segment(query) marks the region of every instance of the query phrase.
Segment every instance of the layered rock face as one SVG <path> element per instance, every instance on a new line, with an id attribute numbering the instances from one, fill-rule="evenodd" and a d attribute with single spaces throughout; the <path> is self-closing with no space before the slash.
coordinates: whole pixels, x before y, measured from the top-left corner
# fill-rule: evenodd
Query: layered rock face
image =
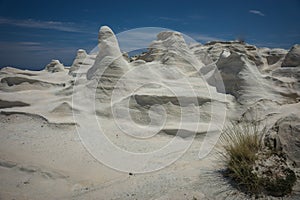
<path id="1" fill-rule="evenodd" d="M 61 64 L 59 60 L 52 60 L 45 68 L 45 70 L 49 71 L 47 72 L 52 72 L 52 73 L 64 71 L 64 67 L 63 64 Z"/>
<path id="2" fill-rule="evenodd" d="M 277 144 L 272 148 L 280 149 L 284 151 L 292 162 L 299 166 L 299 159 L 296 155 L 300 149 L 296 145 L 299 122 L 296 116 L 300 116 L 299 109 L 299 67 L 297 67 L 299 60 L 299 56 L 297 56 L 297 49 L 298 45 L 293 46 L 290 50 L 261 48 L 235 42 L 222 42 L 218 43 L 212 43 L 191 47 L 199 58 L 206 58 L 208 65 L 213 72 L 217 68 L 220 73 L 225 86 L 225 92 L 234 96 L 240 106 L 240 116 L 250 119 L 258 121 L 262 120 L 264 124 L 269 130 L 265 139 L 269 143 Z M 210 61 L 204 55 L 211 55 Z M 216 54 L 220 54 L 219 58 Z"/>
<path id="3" fill-rule="evenodd" d="M 289 51 L 287 55 L 286 55 L 284 60 L 282 64 L 282 67 L 299 67 L 300 65 L 300 45 L 296 44 L 298 45 L 294 45 Z"/>
<path id="4" fill-rule="evenodd" d="M 174 32 L 163 32 L 157 35 L 157 40 L 150 44 L 149 52 L 137 58 L 134 62 L 128 63 L 122 55 L 116 38 L 112 31 L 107 27 L 101 27 L 99 34 L 99 52 L 93 65 L 87 72 L 87 86 L 95 90 L 96 106 L 96 113 L 103 118 L 114 118 L 122 121 L 120 127 L 132 129 L 135 125 L 149 127 L 161 133 L 175 135 L 180 131 L 180 136 L 184 138 L 197 134 L 206 133 L 209 129 L 210 120 L 214 120 L 216 124 L 210 131 L 216 131 L 218 126 L 217 123 L 223 123 L 225 118 L 225 113 L 229 106 L 234 106 L 231 101 L 232 97 L 222 93 L 217 93 L 215 87 L 208 85 L 206 81 L 198 71 L 204 66 L 201 60 L 197 59 L 190 50 L 180 33 Z M 210 113 L 212 107 L 218 108 L 220 112 Z M 180 123 L 183 115 L 186 119 L 185 123 Z M 201 126 L 197 126 L 200 121 Z"/>
<path id="5" fill-rule="evenodd" d="M 243 116 L 256 117 L 257 120 L 266 120 L 267 127 L 271 129 L 278 126 L 278 144 L 296 143 L 292 149 L 286 148 L 289 156 L 298 164 L 298 158 L 295 152 L 299 151 L 296 142 L 288 138 L 297 132 L 298 120 L 294 120 L 290 135 L 285 131 L 279 131 L 288 129 L 287 124 L 278 122 L 290 116 L 299 116 L 300 81 L 299 68 L 299 45 L 295 45 L 291 50 L 262 48 L 239 42 L 211 42 L 205 45 L 195 44 L 188 46 L 180 33 L 170 31 L 159 33 L 156 40 L 150 44 L 148 52 L 137 56 L 132 62 L 127 61 L 121 52 L 117 39 L 110 27 L 105 26 L 100 29 L 98 39 L 99 53 L 95 54 L 88 54 L 83 50 L 78 50 L 75 60 L 70 68 L 65 68 L 58 60 L 53 60 L 44 70 L 39 72 L 18 70 L 13 68 L 3 68 L 0 72 L 1 83 L 0 84 L 1 102 L 5 102 L 1 108 L 1 112 L 22 112 L 40 115 L 52 122 L 63 123 L 79 123 L 73 119 L 73 114 L 96 115 L 98 119 L 105 121 L 120 120 L 121 128 L 132 130 L 137 129 L 135 134 L 142 133 L 144 129 L 135 128 L 146 126 L 164 135 L 177 135 L 182 138 L 187 138 L 195 134 L 213 133 L 219 130 L 223 125 L 225 117 L 238 120 Z M 93 96 L 85 92 L 93 89 Z M 88 97 L 94 101 L 87 101 Z M 109 129 L 111 124 L 104 128 Z M 78 101 L 74 101 L 75 95 Z"/>
<path id="6" fill-rule="evenodd" d="M 80 48 L 77 52 L 76 58 L 74 59 L 73 63 L 70 68 L 69 71 L 69 75 L 71 75 L 75 77 L 78 75 L 82 74 L 86 74 L 88 69 L 95 61 L 95 55 L 88 55 L 85 50 L 81 49 Z"/>

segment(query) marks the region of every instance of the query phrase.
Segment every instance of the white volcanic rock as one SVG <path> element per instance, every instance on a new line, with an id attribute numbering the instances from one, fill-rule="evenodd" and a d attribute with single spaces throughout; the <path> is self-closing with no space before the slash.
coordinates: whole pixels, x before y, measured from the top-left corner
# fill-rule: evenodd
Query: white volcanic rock
<path id="1" fill-rule="evenodd" d="M 147 61 L 145 62 L 159 61 L 163 64 L 170 65 L 175 65 L 182 64 L 182 69 L 186 72 L 193 71 L 191 67 L 199 69 L 204 66 L 201 60 L 197 60 L 186 43 L 182 35 L 178 32 L 166 31 L 167 32 L 162 32 L 157 35 L 157 40 L 153 41 L 148 48 L 150 50 L 136 59 L 139 59 Z"/>
<path id="2" fill-rule="evenodd" d="M 293 112 L 295 113 L 290 113 L 290 114 L 277 120 L 276 122 L 265 139 L 265 142 L 273 148 L 278 149 L 282 149 L 293 162 L 299 167 L 300 167 L 300 149 L 299 145 L 300 135 L 300 123 L 299 112 Z"/>
<path id="3" fill-rule="evenodd" d="M 224 50 L 220 56 L 219 60 L 217 61 L 216 65 L 221 74 L 223 82 L 224 82 L 226 92 L 238 98 L 241 94 L 240 93 L 242 88 L 243 76 L 239 73 L 244 70 L 248 70 L 249 64 L 246 60 L 245 56 L 235 52 L 231 52 L 227 50 Z M 253 67 L 253 64 L 252 66 L 249 67 Z"/>
<path id="4" fill-rule="evenodd" d="M 91 65 L 93 65 L 95 61 L 95 56 L 93 55 L 88 55 L 85 50 L 81 49 L 80 48 L 77 52 L 77 54 L 75 60 L 74 60 L 72 65 L 69 70 L 69 75 L 71 75 L 75 77 L 77 75 L 82 75 L 80 74 L 86 75 L 87 72 Z M 79 70 L 81 71 L 78 71 Z"/>
<path id="5" fill-rule="evenodd" d="M 209 109 L 212 105 L 217 104 L 226 106 L 231 103 L 226 100 L 226 95 L 217 93 L 214 87 L 207 85 L 206 81 L 199 72 L 199 69 L 205 65 L 193 55 L 180 33 L 176 32 L 163 32 L 158 34 L 157 39 L 150 44 L 149 51 L 143 55 L 146 60 L 141 57 L 135 61 L 129 64 L 121 57 L 119 62 L 109 63 L 110 59 L 121 55 L 116 39 L 111 30 L 106 27 L 100 29 L 99 38 L 99 53 L 93 66 L 88 72 L 88 77 L 98 77 L 99 82 L 96 91 L 96 98 L 101 102 L 96 112 L 104 116 L 112 117 L 111 108 L 112 93 L 118 94 L 120 99 L 113 101 L 113 106 L 125 111 L 128 107 L 126 102 L 130 101 L 132 105 L 129 112 L 136 113 L 132 117 L 137 119 L 138 123 L 145 124 L 149 123 L 148 111 L 159 118 L 159 113 L 149 110 L 152 106 L 159 105 L 163 106 L 167 111 L 169 118 L 167 122 L 167 128 L 163 128 L 160 132 L 170 132 L 167 130 L 179 130 L 178 122 L 180 119 L 180 103 L 178 97 L 184 103 L 188 103 L 181 109 L 184 112 L 195 112 L 190 116 L 196 115 L 198 106 Z M 207 112 L 202 119 L 205 123 L 209 123 L 211 113 Z M 202 133 L 208 127 L 207 124 L 196 132 Z M 111 45 L 109 50 L 100 47 L 109 44 Z M 190 119 L 191 127 L 195 127 L 193 123 L 194 119 Z M 133 70 L 127 72 L 126 67 Z M 173 94 L 172 89 L 179 94 Z M 132 123 L 128 121 L 129 126 Z"/>
<path id="6" fill-rule="evenodd" d="M 171 52 L 175 54 L 182 50 L 183 51 L 187 51 L 187 46 L 181 34 L 177 32 L 167 31 L 166 32 L 162 32 L 157 35 L 157 40 L 153 41 L 150 45 L 149 47 L 149 51 L 142 56 L 137 59 L 141 59 L 147 61 L 145 62 L 150 62 L 156 60 L 162 60 L 162 57 L 167 53 Z"/>
<path id="7" fill-rule="evenodd" d="M 86 109 L 79 111 L 84 115 L 74 115 L 82 131 L 89 129 L 89 136 L 85 139 L 94 138 L 90 135 L 98 134 L 97 124 L 93 125 L 93 114 L 97 115 L 98 119 L 105 122 L 101 124 L 102 130 L 106 130 L 110 138 L 120 146 L 128 151 L 143 152 L 148 149 L 152 149 L 157 136 L 146 140 L 135 140 L 131 142 L 132 137 L 127 136 L 120 140 L 115 140 L 115 131 L 128 133 L 134 137 L 149 137 L 153 134 L 161 136 L 176 135 L 176 141 L 188 142 L 181 138 L 191 138 L 197 134 L 210 134 L 208 144 L 214 144 L 225 119 L 226 110 L 232 106 L 232 97 L 222 93 L 218 93 L 215 87 L 208 85 L 204 77 L 198 71 L 204 64 L 196 58 L 185 42 L 181 34 L 174 32 L 165 32 L 158 34 L 157 39 L 150 45 L 148 55 L 154 60 L 141 61 L 129 63 L 122 56 L 116 39 L 112 31 L 106 27 L 100 29 L 99 38 L 99 51 L 95 63 L 88 72 L 85 86 L 79 85 L 74 89 L 73 98 L 73 107 Z M 148 169 L 154 166 L 156 162 L 169 162 L 171 158 L 156 156 L 156 161 L 152 163 L 151 158 L 141 160 L 134 166 L 139 170 Z M 212 149 L 213 145 L 204 146 L 201 156 L 205 156 Z M 95 140 L 85 141 L 85 144 L 102 145 Z M 175 145 L 173 151 L 178 154 L 183 145 Z M 122 157 L 119 162 L 127 163 L 129 158 Z"/>
<path id="8" fill-rule="evenodd" d="M 261 48 L 259 49 L 258 50 L 258 54 L 260 54 L 265 60 L 264 66 L 261 67 L 260 70 L 267 73 L 273 70 L 280 68 L 285 57 L 288 51 L 284 49 L 277 48 L 273 49 L 267 48 Z"/>
<path id="9" fill-rule="evenodd" d="M 256 155 L 257 159 L 252 167 L 251 173 L 258 177 L 261 181 L 260 184 L 266 186 L 266 194 L 274 196 L 284 196 L 292 191 L 286 191 L 281 189 L 288 186 L 292 187 L 294 182 L 296 181 L 296 175 L 289 165 L 287 163 L 285 157 L 279 154 L 278 155 L 274 154 L 272 156 L 272 152 L 268 149 L 264 149 L 259 151 Z"/>
<path id="10" fill-rule="evenodd" d="M 0 75 L 10 75 L 8 74 L 13 75 L 18 74 L 30 76 L 36 76 L 36 74 L 40 73 L 37 71 L 23 70 L 11 67 L 5 67 L 1 69 L 0 70 Z"/>
<path id="11" fill-rule="evenodd" d="M 190 46 L 190 48 L 193 52 L 196 57 L 204 63 L 202 64 L 209 65 L 211 64 L 214 63 L 213 58 L 212 60 L 211 56 L 208 52 L 206 46 L 199 44 L 194 44 Z"/>
<path id="12" fill-rule="evenodd" d="M 146 64 L 146 61 L 138 59 L 139 60 L 135 60 L 131 62 L 131 65 L 136 66 L 144 64 Z"/>
<path id="13" fill-rule="evenodd" d="M 46 69 L 47 71 L 52 73 L 64 71 L 65 70 L 63 64 L 61 64 L 59 60 L 53 60 L 45 67 L 45 71 Z"/>
<path id="14" fill-rule="evenodd" d="M 244 43 L 237 41 L 233 41 L 225 42 L 218 41 L 214 42 L 211 42 L 204 45 L 195 45 L 189 46 L 199 60 L 202 60 L 205 65 L 209 65 L 218 61 L 219 58 L 223 51 L 226 50 L 233 52 L 239 53 L 245 55 L 250 61 L 254 62 L 258 69 L 262 72 L 270 72 L 270 71 L 281 67 L 282 62 L 287 52 L 286 50 L 277 48 L 273 49 L 267 48 L 259 48 L 255 46 Z"/>
<path id="15" fill-rule="evenodd" d="M 158 34 L 157 39 L 150 44 L 149 51 L 143 54 L 134 62 L 128 63 L 122 55 L 116 37 L 110 28 L 103 26 L 99 32 L 99 51 L 97 55 L 89 55 L 83 50 L 78 50 L 77 55 L 69 71 L 70 76 L 64 80 L 65 72 L 55 73 L 56 78 L 51 78 L 45 73 L 16 70 L 9 68 L 1 70 L 1 90 L 8 92 L 26 90 L 45 90 L 57 88 L 54 94 L 48 92 L 48 96 L 59 96 L 71 99 L 74 86 L 82 86 L 82 91 L 86 85 L 96 89 L 96 99 L 104 104 L 96 108 L 96 113 L 101 116 L 112 117 L 111 103 L 113 92 L 120 94 L 122 98 L 115 104 L 126 109 L 125 101 L 129 99 L 132 105 L 131 112 L 136 114 L 133 118 L 142 117 L 140 123 L 148 123 L 149 118 L 145 117 L 150 107 L 156 104 L 163 105 L 171 116 L 167 129 L 177 129 L 174 125 L 176 120 L 178 121 L 178 102 L 173 100 L 178 96 L 188 102 L 192 93 L 201 109 L 206 111 L 213 104 L 224 105 L 228 108 L 235 104 L 232 96 L 224 94 L 225 90 L 230 94 L 236 97 L 242 106 L 249 106 L 253 112 L 257 109 L 264 110 L 288 103 L 296 103 L 299 98 L 299 70 L 288 68 L 272 69 L 272 67 L 281 63 L 286 51 L 281 49 L 259 49 L 253 46 L 239 42 L 212 42 L 205 45 L 197 44 L 188 47 L 180 33 L 168 31 Z M 57 100 L 55 104 L 49 104 L 49 109 L 42 114 L 47 118 L 54 119 L 52 115 L 60 112 L 56 110 L 65 110 L 59 108 L 64 107 L 68 110 L 77 110 L 72 107 L 79 107 L 77 111 L 80 112 L 80 105 L 73 104 L 68 101 Z M 168 86 L 183 94 L 176 95 L 162 87 L 150 85 L 151 81 Z M 63 69 L 61 65 L 57 60 L 48 65 L 47 69 L 54 72 Z M 203 112 L 205 117 L 201 118 L 207 123 L 211 114 Z M 271 70 L 262 74 L 258 68 Z M 250 114 L 244 109 L 240 109 L 242 114 Z M 97 85 L 92 86 L 93 80 L 99 81 Z M 15 100 L 23 102 L 24 98 L 19 97 Z M 32 104 L 34 103 L 30 100 L 23 103 Z M 72 76 L 81 75 L 75 80 Z M 223 79 L 225 86 L 219 84 Z M 74 93 L 82 94 L 77 89 Z M 7 97 L 2 100 L 7 101 Z M 265 118 L 264 113 L 261 118 Z M 49 118 L 47 112 L 50 112 Z"/>
<path id="16" fill-rule="evenodd" d="M 47 81 L 46 75 L 28 72 L 24 72 L 16 78 L 6 75 L 2 77 L 2 89 L 8 91 L 34 88 L 38 89 L 64 87 L 57 90 L 54 95 L 66 96 L 70 99 L 75 85 L 90 86 L 94 84 L 88 80 L 98 80 L 98 85 L 92 86 L 96 91 L 96 98 L 104 104 L 96 108 L 96 113 L 101 116 L 112 117 L 110 102 L 113 92 L 123 94 L 122 98 L 116 105 L 126 108 L 125 101 L 129 99 L 136 104 L 130 110 L 142 119 L 141 123 L 147 123 L 146 116 L 148 111 L 145 107 L 157 104 L 165 106 L 174 120 L 170 120 L 168 124 L 174 124 L 178 117 L 178 103 L 174 100 L 176 96 L 163 88 L 150 86 L 144 87 L 145 83 L 152 81 L 175 87 L 177 91 L 184 91 L 180 98 L 190 101 L 189 93 L 194 95 L 201 109 L 205 110 L 213 104 L 227 105 L 234 105 L 232 97 L 224 94 L 225 90 L 237 98 L 239 103 L 249 106 L 254 110 L 263 107 L 268 108 L 280 104 L 297 102 L 299 94 L 299 88 L 297 72 L 290 70 L 277 69 L 268 74 L 260 74 L 257 63 L 262 69 L 270 67 L 273 62 L 280 63 L 286 51 L 279 49 L 259 49 L 254 46 L 238 42 L 214 42 L 204 45 L 197 44 L 188 47 L 180 33 L 168 31 L 158 34 L 157 39 L 150 44 L 149 51 L 140 56 L 135 62 L 129 63 L 125 60 L 119 48 L 118 41 L 110 28 L 103 26 L 99 32 L 99 51 L 97 55 L 89 55 L 83 50 L 78 50 L 77 55 L 69 72 L 72 76 L 83 74 L 74 81 L 70 81 L 72 77 L 67 78 L 68 82 L 61 82 L 55 83 Z M 62 105 L 70 110 L 78 105 L 63 101 L 51 106 L 50 111 L 64 109 L 54 109 Z M 55 65 L 61 66 L 54 60 L 48 70 L 56 71 Z M 205 124 L 209 118 L 210 114 L 205 113 Z M 168 125 L 168 129 L 177 129 L 172 125 Z M 192 85 L 195 91 L 190 90 L 188 83 Z M 219 84 L 223 79 L 225 86 Z M 49 116 L 59 112 L 52 111 Z M 9 71 L 2 70 L 2 73 L 9 73 Z M 126 91 L 136 91 L 131 94 Z M 206 103 L 210 99 L 211 104 Z M 248 111 L 242 111 L 245 115 Z M 143 87 L 138 90 L 134 88 Z M 119 84 L 120 80 L 124 84 Z M 28 104 L 33 103 L 29 100 Z"/>
<path id="17" fill-rule="evenodd" d="M 300 66 L 300 45 L 298 44 L 297 44 L 293 46 L 289 51 L 284 60 L 282 64 L 282 67 L 296 67 Z"/>
<path id="18" fill-rule="evenodd" d="M 64 102 L 68 102 L 72 106 L 70 95 L 72 94 L 72 89 L 69 95 L 66 95 L 72 84 L 71 77 L 67 75 L 67 70 L 64 70 L 59 62 L 54 61 L 44 70 L 40 71 L 18 70 L 12 70 L 11 68 L 7 68 L 0 71 L 0 91 L 1 101 L 4 102 L 4 107 L 0 110 L 3 112 L 14 113 L 14 112 L 39 115 L 52 122 L 65 123 L 74 123 L 72 117 L 73 113 L 66 113 L 50 112 Z M 52 71 L 56 73 L 48 73 Z M 27 106 L 20 107 L 20 106 L 25 105 Z"/>
<path id="19" fill-rule="evenodd" d="M 85 50 L 83 49 L 78 49 L 77 51 L 77 55 L 75 59 L 75 60 L 78 59 L 83 59 L 87 57 L 87 54 Z"/>
<path id="20" fill-rule="evenodd" d="M 285 89 L 287 91 L 286 94 L 287 96 L 294 97 L 295 99 L 300 97 L 300 81 L 299 83 L 300 75 L 300 68 L 294 68 L 296 67 L 291 68 L 285 67 L 287 68 L 279 68 L 275 70 L 274 70 L 270 73 L 272 78 L 273 80 L 274 78 L 274 85 L 280 86 L 280 87 Z"/>
<path id="21" fill-rule="evenodd" d="M 272 65 L 280 61 L 282 62 L 287 53 L 288 52 L 284 49 L 283 49 L 275 48 L 277 49 L 272 49 L 269 51 L 267 56 L 266 56 L 268 64 L 268 65 Z"/>
<path id="22" fill-rule="evenodd" d="M 260 99 L 266 99 L 273 100 L 281 104 L 291 102 L 296 102 L 296 97 L 300 96 L 298 91 L 299 86 L 297 74 L 298 70 L 287 69 L 289 68 L 282 69 L 281 65 L 286 55 L 287 51 L 283 49 L 258 48 L 248 44 L 234 41 L 232 42 L 211 42 L 205 45 L 194 45 L 190 47 L 191 49 L 199 60 L 203 60 L 205 64 L 200 70 L 210 85 L 216 86 L 219 92 L 225 91 L 214 83 L 219 81 L 218 72 L 219 70 L 221 74 L 225 85 L 225 90 L 229 93 L 239 98 L 239 101 L 245 100 L 252 103 Z M 228 57 L 229 53 L 231 56 Z"/>
<path id="23" fill-rule="evenodd" d="M 87 56 L 87 55 L 86 51 L 82 49 L 78 49 L 77 52 L 76 57 L 73 62 L 69 70 L 69 74 L 72 74 L 80 68 L 80 65 L 85 64 L 84 62 Z"/>
<path id="24" fill-rule="evenodd" d="M 199 72 L 200 72 L 205 79 L 209 85 L 216 87 L 217 91 L 220 92 L 225 93 L 225 89 L 223 84 L 222 77 L 221 77 L 216 65 L 216 62 L 211 58 L 213 57 L 208 51 L 206 46 L 199 44 L 193 44 L 189 47 L 191 51 L 192 51 L 194 55 L 204 66 L 201 67 Z"/>
<path id="25" fill-rule="evenodd" d="M 127 70 L 128 68 L 128 63 L 127 62 L 122 55 L 119 46 L 117 39 L 113 32 L 110 28 L 106 26 L 102 26 L 99 31 L 98 39 L 98 43 L 99 51 L 97 55 L 96 60 L 93 66 L 88 70 L 87 75 L 87 79 L 89 80 L 95 78 L 99 78 L 106 69 L 106 68 L 113 73 L 117 73 L 121 74 L 125 72 L 122 70 Z"/>
<path id="26" fill-rule="evenodd" d="M 273 88 L 269 85 L 268 81 L 264 79 L 264 78 L 258 69 L 254 62 L 250 61 L 246 55 L 232 51 L 224 50 L 216 64 L 221 75 L 224 83 L 226 92 L 236 97 L 241 103 L 242 101 L 249 102 L 254 102 L 262 98 L 273 99 L 277 97 L 273 92 Z"/>
<path id="27" fill-rule="evenodd" d="M 228 50 L 234 52 L 240 53 L 245 55 L 249 60 L 254 62 L 257 66 L 259 68 L 263 66 L 265 62 L 265 60 L 258 51 L 257 47 L 244 43 L 238 41 L 234 41 L 224 42 L 219 41 L 217 42 L 211 42 L 206 44 L 202 46 L 198 46 L 191 48 L 194 52 L 194 54 L 199 56 L 204 53 L 203 52 L 203 51 L 209 54 L 210 58 L 215 62 L 218 60 L 221 54 L 224 50 Z"/>

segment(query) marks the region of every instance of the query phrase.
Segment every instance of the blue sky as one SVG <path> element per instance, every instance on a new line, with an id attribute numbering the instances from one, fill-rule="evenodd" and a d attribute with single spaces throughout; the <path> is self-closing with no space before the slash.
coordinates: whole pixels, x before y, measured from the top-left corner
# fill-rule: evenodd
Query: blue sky
<path id="1" fill-rule="evenodd" d="M 111 27 L 116 34 L 133 28 L 150 27 L 161 27 L 185 33 L 201 43 L 211 40 L 231 40 L 242 37 L 246 42 L 260 46 L 289 48 L 296 43 L 300 43 L 300 0 L 230 0 L 190 1 L 186 0 L 178 1 L 174 0 L 170 1 L 155 0 L 147 1 L 115 1 L 88 1 L 28 0 L 24 1 L 16 0 L 0 0 L 0 67 L 11 66 L 26 69 L 41 69 L 53 59 L 58 59 L 66 65 L 70 65 L 75 57 L 77 49 L 82 48 L 90 52 L 97 44 L 97 34 L 100 26 L 107 25 Z"/>

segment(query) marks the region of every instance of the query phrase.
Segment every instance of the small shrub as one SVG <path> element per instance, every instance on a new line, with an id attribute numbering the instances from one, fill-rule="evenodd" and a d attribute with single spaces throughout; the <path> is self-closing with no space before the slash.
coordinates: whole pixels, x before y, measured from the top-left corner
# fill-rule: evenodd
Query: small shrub
<path id="1" fill-rule="evenodd" d="M 240 190 L 252 195 L 259 195 L 263 193 L 268 195 L 279 196 L 283 196 L 291 192 L 292 188 L 296 181 L 295 173 L 289 168 L 282 152 L 275 151 L 262 146 L 261 137 L 264 134 L 265 130 L 259 130 L 258 125 L 244 122 L 239 123 L 231 123 L 231 125 L 227 127 L 221 136 L 221 141 L 225 151 L 220 153 L 226 164 L 226 172 L 224 175 L 234 181 Z"/>
<path id="2" fill-rule="evenodd" d="M 261 186 L 258 177 L 252 173 L 252 167 L 257 159 L 256 153 L 262 148 L 258 132 L 258 128 L 256 125 L 250 126 L 246 123 L 231 123 L 225 130 L 221 136 L 221 141 L 224 147 L 225 152 L 220 153 L 226 162 L 227 167 L 226 176 L 230 177 L 233 180 L 238 184 L 239 188 L 251 193 L 257 193 L 260 189 Z"/>

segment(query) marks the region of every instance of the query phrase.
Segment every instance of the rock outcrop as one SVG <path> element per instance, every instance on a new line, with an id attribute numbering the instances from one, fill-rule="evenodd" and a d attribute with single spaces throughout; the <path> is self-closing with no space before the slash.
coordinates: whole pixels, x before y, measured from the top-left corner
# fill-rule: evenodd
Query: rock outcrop
<path id="1" fill-rule="evenodd" d="M 283 151 L 296 166 L 300 167 L 300 150 L 299 146 L 300 136 L 300 118 L 293 113 L 291 113 L 291 114 L 281 118 L 277 121 L 267 135 L 265 139 L 266 146 L 270 146 L 272 149 L 281 150 Z"/>
<path id="2" fill-rule="evenodd" d="M 46 70 L 49 72 L 53 73 L 58 72 L 60 72 L 64 71 L 64 67 L 63 64 L 61 64 L 59 60 L 53 60 L 45 67 L 45 71 Z"/>
<path id="3" fill-rule="evenodd" d="M 297 179 L 295 173 L 288 165 L 285 157 L 281 155 L 273 154 L 269 151 L 261 151 L 256 155 L 258 159 L 254 164 L 252 173 L 257 176 L 259 181 L 260 187 L 264 187 L 266 194 L 274 196 L 281 197 L 287 194 L 291 193 L 293 187 Z"/>
<path id="4" fill-rule="evenodd" d="M 110 28 L 106 26 L 102 26 L 99 31 L 98 39 L 98 43 L 99 51 L 96 58 L 94 65 L 88 70 L 87 75 L 87 79 L 89 80 L 97 78 L 99 78 L 103 75 L 104 71 L 105 70 L 107 71 L 104 73 L 111 73 L 115 75 L 117 74 L 121 75 L 122 74 L 128 69 L 127 62 L 122 55 L 119 46 L 117 39 L 113 32 Z"/>
<path id="5" fill-rule="evenodd" d="M 86 74 L 91 65 L 93 64 L 95 60 L 95 56 L 93 55 L 88 55 L 85 50 L 81 49 L 80 48 L 77 52 L 76 58 L 74 59 L 73 63 L 70 68 L 69 71 L 69 75 L 71 75 L 75 77 L 76 75 L 85 74 Z M 79 70 L 81 71 L 78 71 Z"/>
<path id="6" fill-rule="evenodd" d="M 295 45 L 290 49 L 285 58 L 282 64 L 282 67 L 299 67 L 300 65 L 300 45 L 298 44 Z"/>

